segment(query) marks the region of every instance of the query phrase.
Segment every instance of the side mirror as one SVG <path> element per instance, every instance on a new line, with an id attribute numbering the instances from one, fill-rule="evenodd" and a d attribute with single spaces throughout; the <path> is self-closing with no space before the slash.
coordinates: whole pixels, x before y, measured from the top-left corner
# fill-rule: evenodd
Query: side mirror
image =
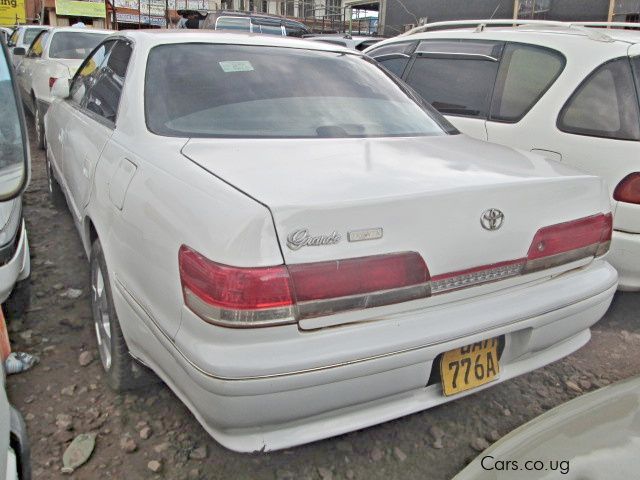
<path id="1" fill-rule="evenodd" d="M 0 37 L 0 96 L 3 100 L 3 108 L 0 117 L 0 201 L 6 201 L 18 197 L 25 189 L 29 179 L 30 171 L 30 160 L 26 124 L 19 93 L 9 58 L 9 53 L 4 39 Z"/>
<path id="2" fill-rule="evenodd" d="M 26 52 L 25 48 L 21 47 L 15 47 L 13 50 L 13 55 L 16 56 L 23 56 L 27 53 Z"/>
<path id="3" fill-rule="evenodd" d="M 70 94 L 69 83 L 68 79 L 58 78 L 54 83 L 51 89 L 51 95 L 56 98 L 64 99 L 68 98 Z"/>

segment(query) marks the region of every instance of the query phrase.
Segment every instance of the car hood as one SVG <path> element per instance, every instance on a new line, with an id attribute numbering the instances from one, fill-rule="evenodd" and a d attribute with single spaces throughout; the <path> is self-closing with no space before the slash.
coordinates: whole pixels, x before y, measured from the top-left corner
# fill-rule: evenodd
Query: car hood
<path id="1" fill-rule="evenodd" d="M 640 467 L 640 377 L 636 377 L 582 396 L 553 409 L 512 432 L 486 450 L 453 479 L 456 480 L 471 480 L 512 479 L 519 475 L 523 478 L 550 479 L 560 478 L 586 480 L 628 480 L 636 477 Z M 543 461 L 546 468 L 550 461 L 568 461 L 570 471 L 561 475 L 559 470 L 529 472 L 508 470 L 500 471 L 495 468 L 496 461 L 516 461 L 520 467 L 524 467 L 526 461 Z"/>

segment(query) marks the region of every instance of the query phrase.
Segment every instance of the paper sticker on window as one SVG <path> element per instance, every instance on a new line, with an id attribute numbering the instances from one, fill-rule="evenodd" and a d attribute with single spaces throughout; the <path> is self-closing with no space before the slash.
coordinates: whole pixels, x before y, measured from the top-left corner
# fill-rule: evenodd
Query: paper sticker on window
<path id="1" fill-rule="evenodd" d="M 249 61 L 220 61 L 219 64 L 225 73 L 234 72 L 253 71 L 254 69 Z"/>

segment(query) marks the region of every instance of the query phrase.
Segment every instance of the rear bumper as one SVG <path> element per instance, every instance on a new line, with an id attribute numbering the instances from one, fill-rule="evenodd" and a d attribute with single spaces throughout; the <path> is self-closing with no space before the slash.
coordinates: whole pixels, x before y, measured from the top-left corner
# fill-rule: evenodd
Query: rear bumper
<path id="1" fill-rule="evenodd" d="M 640 291 L 640 234 L 628 233 L 614 230 L 610 252 L 607 256 L 607 260 L 615 267 L 619 274 L 619 290 L 626 291 Z"/>
<path id="2" fill-rule="evenodd" d="M 501 378 L 475 392 L 560 359 L 584 345 L 590 338 L 589 327 L 599 320 L 607 310 L 617 287 L 617 272 L 605 261 L 597 260 L 588 266 L 547 281 L 526 285 L 432 309 L 419 310 L 377 322 L 306 333 L 298 332 L 297 341 L 269 342 L 268 338 L 276 329 L 256 330 L 257 343 L 250 346 L 239 344 L 230 346 L 237 356 L 233 363 L 244 357 L 236 376 L 226 376 L 210 367 L 210 362 L 221 354 L 215 343 L 215 329 L 209 344 L 179 333 L 174 343 L 150 327 L 152 334 L 139 344 L 132 338 L 131 349 L 154 369 L 190 409 L 208 432 L 225 447 L 238 451 L 275 450 L 309 442 L 366 427 L 431 407 L 468 394 L 444 397 L 439 384 L 427 385 L 436 357 L 443 352 L 484 339 L 504 335 L 506 344 L 501 360 Z M 120 287 L 113 290 L 118 314 L 136 315 L 148 326 L 149 321 Z M 251 365 L 257 362 L 268 363 L 261 348 L 266 345 L 282 366 L 280 373 L 267 373 Z M 362 345 L 375 341 L 387 350 L 377 355 L 355 358 L 350 354 Z M 407 333 L 414 341 L 403 348 L 388 348 L 390 343 Z M 182 332 L 188 331 L 189 312 L 184 312 Z M 303 368 L 303 361 L 308 365 L 320 359 L 323 363 L 313 368 Z"/>

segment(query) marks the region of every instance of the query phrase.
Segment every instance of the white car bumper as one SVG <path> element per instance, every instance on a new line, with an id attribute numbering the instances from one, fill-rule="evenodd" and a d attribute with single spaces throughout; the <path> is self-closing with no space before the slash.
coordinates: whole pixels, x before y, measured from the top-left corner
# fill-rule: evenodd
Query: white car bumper
<path id="1" fill-rule="evenodd" d="M 547 281 L 531 283 L 435 308 L 419 310 L 363 325 L 354 325 L 303 333 L 296 330 L 296 340 L 273 341 L 276 329 L 258 329 L 253 332 L 235 330 L 256 342 L 250 345 L 232 342 L 220 342 L 220 330 L 195 318 L 184 308 L 181 329 L 174 342 L 158 332 L 146 309 L 140 307 L 121 284 L 115 283 L 114 300 L 120 317 L 137 318 L 136 325 L 122 322 L 131 350 L 153 368 L 190 409 L 207 431 L 224 446 L 238 452 L 281 449 L 363 428 L 441 404 L 533 370 L 568 355 L 589 341 L 591 326 L 605 314 L 617 288 L 617 273 L 608 263 L 597 259 L 589 265 Z M 438 354 L 478 341 L 503 335 L 505 339 L 499 379 L 476 390 L 444 398 L 439 382 L 427 385 Z M 353 353 L 364 345 L 387 348 L 386 353 L 353 359 Z M 265 367 L 275 358 L 281 367 L 281 373 L 265 374 Z M 237 365 L 234 376 L 227 376 L 229 365 Z M 405 348 L 396 348 L 399 337 L 405 344 Z M 198 322 L 204 329 L 190 328 Z M 321 366 L 303 368 L 314 363 Z M 272 353 L 267 358 L 264 348 Z"/>
<path id="2" fill-rule="evenodd" d="M 22 223 L 20 237 L 16 250 L 11 259 L 4 265 L 0 266 L 0 303 L 4 303 L 11 293 L 17 281 L 23 280 L 29 276 L 30 272 L 30 261 L 29 248 L 26 228 L 23 221 Z"/>
<path id="3" fill-rule="evenodd" d="M 623 291 L 640 291 L 640 234 L 628 233 L 614 230 L 610 252 L 607 256 L 607 260 L 616 268 L 619 274 L 619 289 Z"/>

